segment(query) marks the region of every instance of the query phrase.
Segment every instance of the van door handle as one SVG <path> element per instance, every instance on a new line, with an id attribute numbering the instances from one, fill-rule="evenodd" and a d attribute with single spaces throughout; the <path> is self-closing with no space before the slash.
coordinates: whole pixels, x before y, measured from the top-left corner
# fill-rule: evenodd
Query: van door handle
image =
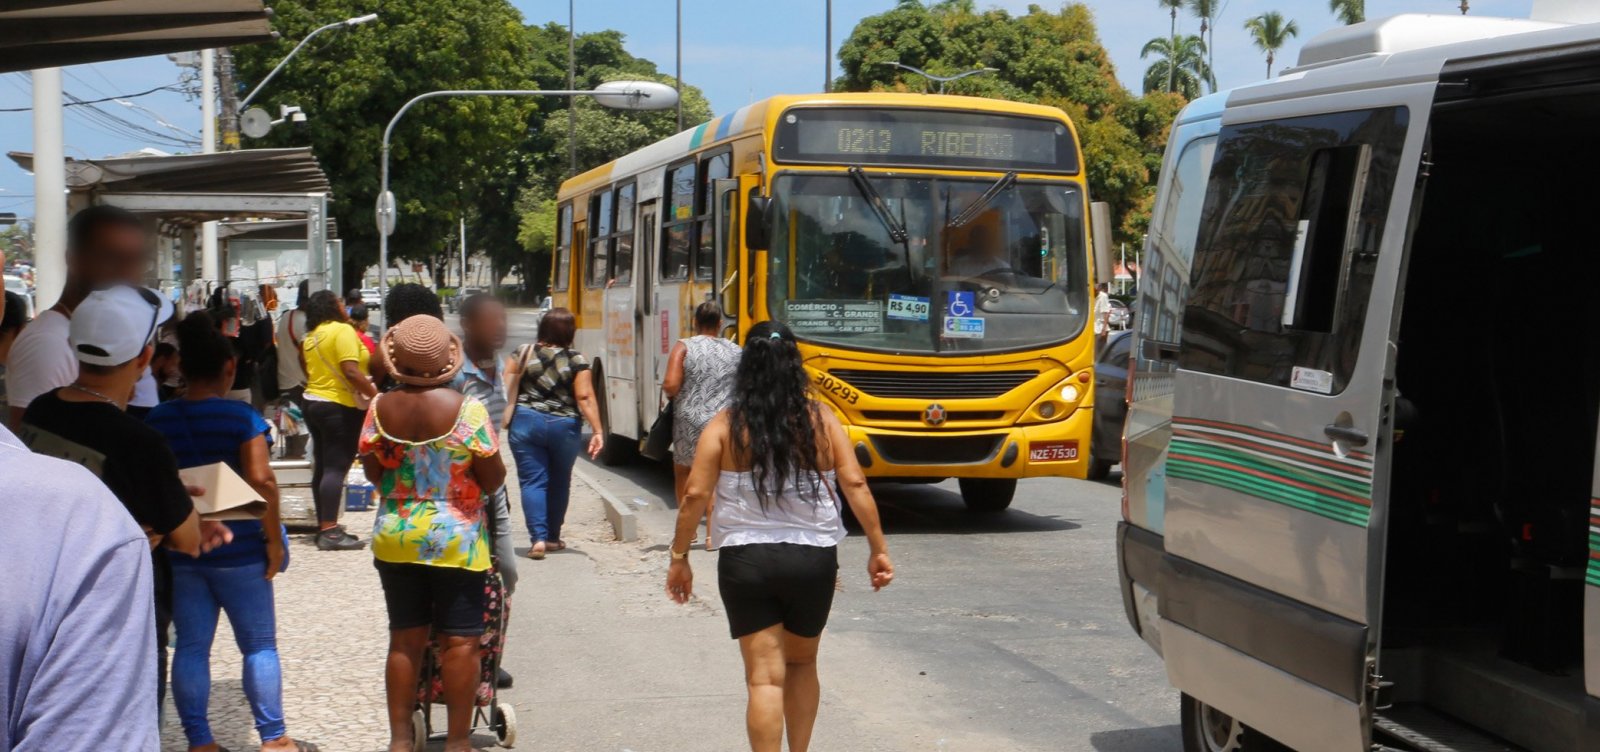
<path id="1" fill-rule="evenodd" d="M 1324 426 L 1324 432 L 1329 438 L 1358 447 L 1367 445 L 1371 439 L 1366 432 L 1353 427 L 1334 424 Z"/>

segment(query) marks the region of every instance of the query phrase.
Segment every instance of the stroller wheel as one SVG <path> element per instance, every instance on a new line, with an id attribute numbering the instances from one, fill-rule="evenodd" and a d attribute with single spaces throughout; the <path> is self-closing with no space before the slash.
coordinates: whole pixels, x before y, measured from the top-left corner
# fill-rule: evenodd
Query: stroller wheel
<path id="1" fill-rule="evenodd" d="M 493 709 L 491 721 L 499 746 L 506 748 L 514 747 L 516 739 L 516 719 L 514 709 L 508 704 L 497 702 Z"/>
<path id="2" fill-rule="evenodd" d="M 413 732 L 413 752 L 425 752 L 429 736 L 428 721 L 428 716 L 425 710 L 419 707 L 412 714 Z"/>

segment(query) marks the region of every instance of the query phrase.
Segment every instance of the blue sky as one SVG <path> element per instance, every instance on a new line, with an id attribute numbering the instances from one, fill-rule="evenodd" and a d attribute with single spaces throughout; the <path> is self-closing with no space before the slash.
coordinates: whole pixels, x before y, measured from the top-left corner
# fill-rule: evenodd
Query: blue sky
<path id="1" fill-rule="evenodd" d="M 823 0 L 684 0 L 683 78 L 705 90 L 718 114 L 772 94 L 819 91 L 823 82 Z M 1264 57 L 1251 46 L 1241 28 L 1246 18 L 1274 9 L 1297 21 L 1302 31 L 1280 60 L 1293 60 L 1301 42 L 1335 25 L 1324 0 L 1226 0 L 1218 22 L 1216 64 L 1219 83 L 1224 88 L 1259 80 L 1264 74 Z M 579 32 L 611 28 L 624 32 L 631 53 L 654 60 L 668 74 L 674 69 L 672 0 L 578 0 L 576 26 Z M 1125 85 L 1136 90 L 1144 64 L 1137 53 L 1148 39 L 1168 33 L 1168 19 L 1153 0 L 1085 0 L 1096 16 L 1101 36 Z M 96 99 L 176 83 L 181 70 L 163 57 L 72 67 L 64 73 L 64 90 L 82 99 Z M 200 126 L 199 104 L 179 94 L 163 92 L 131 101 L 143 110 L 111 102 L 100 106 L 143 127 L 183 137 L 157 122 L 158 118 L 197 139 Z M 68 156 L 84 158 L 124 153 L 157 144 L 127 135 L 68 107 L 66 134 Z M 32 214 L 32 178 L 8 160 L 0 160 L 0 211 Z M 834 43 L 839 45 L 860 18 L 892 8 L 895 0 L 834 0 Z M 29 112 L 0 112 L 0 152 L 32 150 L 32 127 Z M 1367 0 L 1369 18 L 1404 12 L 1454 12 L 1460 0 Z M 31 106 L 31 81 L 26 73 L 0 74 L 0 110 Z M 568 4 L 563 0 L 513 0 L 530 23 L 565 22 Z M 1532 0 L 1472 0 L 1473 14 L 1526 17 Z M 1023 14 L 1031 0 L 978 0 L 979 7 L 998 7 Z M 1179 31 L 1196 34 L 1199 21 L 1183 14 Z M 1055 8 L 1057 0 L 1032 0 L 1033 4 Z M 166 144 L 165 151 L 182 150 Z"/>

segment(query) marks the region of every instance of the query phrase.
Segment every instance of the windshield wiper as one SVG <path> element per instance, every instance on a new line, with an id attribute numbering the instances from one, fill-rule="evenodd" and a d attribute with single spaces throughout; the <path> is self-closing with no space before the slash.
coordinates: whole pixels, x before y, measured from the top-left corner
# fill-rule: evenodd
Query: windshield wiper
<path id="1" fill-rule="evenodd" d="M 848 171 L 855 185 L 887 232 L 892 242 L 905 245 L 909 237 L 907 231 L 889 211 L 883 198 L 872 184 L 863 169 L 858 166 L 850 166 Z"/>
<path id="2" fill-rule="evenodd" d="M 957 228 L 962 227 L 971 222 L 1002 192 L 1011 187 L 1017 180 L 1017 174 L 1009 171 L 995 182 L 968 207 L 948 222 L 948 227 Z"/>

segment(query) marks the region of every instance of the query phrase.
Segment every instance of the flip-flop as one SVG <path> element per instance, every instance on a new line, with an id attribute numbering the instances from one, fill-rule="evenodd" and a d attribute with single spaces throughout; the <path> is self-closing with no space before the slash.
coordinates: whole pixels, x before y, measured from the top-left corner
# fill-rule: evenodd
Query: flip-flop
<path id="1" fill-rule="evenodd" d="M 546 548 L 542 551 L 536 546 L 528 551 L 526 555 L 529 558 L 533 560 L 543 560 L 548 552 L 548 544 L 546 544 Z"/>

